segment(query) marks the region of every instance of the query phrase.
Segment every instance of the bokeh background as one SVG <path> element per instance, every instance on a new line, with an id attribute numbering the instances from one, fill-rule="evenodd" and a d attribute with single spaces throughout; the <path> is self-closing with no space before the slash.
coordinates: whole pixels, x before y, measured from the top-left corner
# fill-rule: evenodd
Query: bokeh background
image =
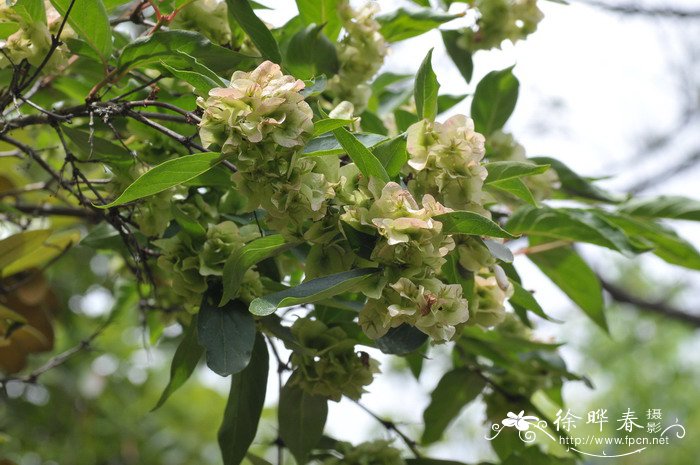
<path id="1" fill-rule="evenodd" d="M 574 1 L 567 5 L 541 0 L 545 17 L 536 33 L 522 43 L 504 45 L 501 51 L 476 53 L 474 84 L 487 72 L 513 65 L 521 84 L 519 101 L 508 128 L 531 154 L 557 157 L 583 175 L 603 178 L 603 185 L 615 191 L 700 196 L 700 4 L 697 0 L 628 0 Z M 108 258 L 78 248 L 65 257 L 51 278 L 71 307 L 59 315 L 55 354 L 76 344 L 111 313 L 116 321 L 96 340 L 94 349 L 43 375 L 38 384 L 9 383 L 0 402 L 0 459 L 7 456 L 20 465 L 81 464 L 219 464 L 216 436 L 229 383 L 203 368 L 157 412 L 149 414 L 167 380 L 169 364 L 180 329 L 176 326 L 162 328 L 162 338 L 156 324 L 135 325 L 137 317 L 110 289 L 115 289 Z M 527 289 L 537 289 L 537 297 L 549 314 L 563 323 L 538 322 L 537 336 L 567 343 L 561 351 L 571 370 L 589 377 L 596 389 L 570 382 L 563 395 L 570 408 L 580 416 L 591 409 L 606 408 L 613 414 L 630 408 L 642 416 L 647 409 L 662 409 L 667 424 L 678 418 L 688 432 L 684 439 L 615 461 L 616 465 L 692 464 L 700 454 L 700 332 L 694 324 L 672 320 L 636 306 L 609 301 L 610 336 L 602 333 L 526 260 L 515 261 Z M 585 256 L 602 276 L 626 287 L 635 295 L 650 301 L 660 301 L 699 316 L 700 274 L 682 271 L 650 255 L 632 261 L 611 253 L 582 247 Z M 436 347 L 418 382 L 401 363 L 378 354 L 384 374 L 376 379 L 362 401 L 368 408 L 397 422 L 409 434 L 417 438 L 429 393 L 449 365 L 448 350 Z M 484 436 L 490 432 L 482 405 L 477 400 L 463 411 L 443 441 L 427 450 L 431 457 L 474 463 L 496 458 Z M 463 94 L 471 91 L 446 55 L 437 30 L 395 45 L 384 67 L 398 73 L 414 74 L 429 48 L 435 48 L 433 63 L 444 94 Z M 332 403 L 326 433 L 353 442 L 387 436 L 387 432 L 353 402 Z M 275 437 L 276 376 L 271 373 L 265 414 L 256 443 L 259 453 L 272 457 L 270 443 Z M 293 1 L 262 1 L 276 9 L 260 14 L 271 24 L 280 25 L 296 13 Z M 700 248 L 700 225 L 677 221 L 673 227 Z M 408 1 L 380 0 L 382 10 L 411 5 Z M 448 113 L 469 113 L 469 98 Z M 588 463 L 606 463 L 606 459 L 589 459 Z M 460 26 L 456 21 L 443 28 Z"/>

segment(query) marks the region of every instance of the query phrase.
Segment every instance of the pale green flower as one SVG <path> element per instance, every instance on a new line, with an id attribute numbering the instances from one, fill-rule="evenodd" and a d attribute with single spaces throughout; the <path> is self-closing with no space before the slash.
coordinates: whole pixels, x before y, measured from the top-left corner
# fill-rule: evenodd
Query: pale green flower
<path id="1" fill-rule="evenodd" d="M 512 134 L 499 130 L 490 135 L 486 145 L 487 150 L 487 154 L 489 161 L 502 161 L 531 162 L 527 159 L 525 148 L 514 138 Z M 550 198 L 553 192 L 559 185 L 559 180 L 555 171 L 550 169 L 541 174 L 522 178 L 523 183 L 528 187 L 536 200 L 541 200 Z M 495 199 L 502 202 L 511 204 L 520 202 L 511 195 L 504 193 L 499 195 L 494 195 Z"/>
<path id="2" fill-rule="evenodd" d="M 473 272 L 477 272 L 483 268 L 493 266 L 496 262 L 496 260 L 481 239 L 473 236 L 467 236 L 461 235 L 455 237 L 456 247 L 459 264 L 466 270 Z"/>
<path id="3" fill-rule="evenodd" d="M 409 155 L 408 165 L 413 176 L 408 185 L 410 191 L 417 195 L 431 194 L 441 199 L 447 207 L 462 210 L 477 210 L 482 202 L 482 189 L 487 173 L 484 167 L 480 164 L 485 152 L 483 136 L 474 131 L 474 124 L 472 120 L 463 115 L 455 115 L 443 123 L 422 120 L 409 127 L 407 131 L 407 151 Z"/>
<path id="4" fill-rule="evenodd" d="M 320 321 L 307 318 L 299 318 L 290 329 L 299 343 L 306 348 L 307 352 L 293 351 L 291 361 L 294 372 L 288 382 L 299 386 L 310 394 L 326 397 L 338 402 L 343 395 L 357 401 L 365 391 L 364 387 L 371 383 L 375 373 L 379 373 L 378 362 L 365 353 L 355 351 L 356 340 L 348 337 L 344 330 L 338 326 L 330 327 Z"/>
<path id="5" fill-rule="evenodd" d="M 206 278 L 199 273 L 200 263 L 198 252 L 192 242 L 191 238 L 185 234 L 179 234 L 170 238 L 153 241 L 154 245 L 160 248 L 162 252 L 157 261 L 159 267 L 171 281 L 170 287 L 174 293 L 182 297 L 187 304 L 196 305 L 201 301 L 201 297 L 207 288 Z"/>
<path id="6" fill-rule="evenodd" d="M 199 32 L 208 38 L 213 42 L 220 45 L 226 45 L 230 43 L 232 36 L 228 16 L 228 9 L 225 0 L 194 0 L 179 11 L 170 27 L 192 30 Z"/>
<path id="7" fill-rule="evenodd" d="M 497 268 L 495 273 L 485 269 L 475 275 L 475 300 L 470 307 L 471 316 L 469 324 L 477 324 L 483 326 L 493 326 L 502 322 L 506 316 L 505 302 L 513 293 L 513 288 L 506 278 L 496 276 L 503 271 Z"/>
<path id="8" fill-rule="evenodd" d="M 380 25 L 374 18 L 380 9 L 376 3 L 367 3 L 357 11 L 351 6 L 349 1 L 345 0 L 340 2 L 337 8 L 342 21 L 345 34 L 337 46 L 337 51 L 340 68 L 338 74 L 328 81 L 328 91 L 339 101 L 347 101 L 352 103 L 356 112 L 360 113 L 364 110 L 371 95 L 371 89 L 367 83 L 381 68 L 389 47 L 380 32 Z"/>
<path id="9" fill-rule="evenodd" d="M 473 6 L 478 12 L 478 18 L 473 28 L 466 29 L 458 45 L 470 51 L 485 50 L 500 47 L 503 41 L 508 40 L 514 43 L 525 38 L 536 30 L 538 24 L 544 16 L 537 6 L 537 0 L 476 0 Z"/>
<path id="10" fill-rule="evenodd" d="M 436 342 L 444 342 L 452 339 L 456 333 L 456 326 L 466 323 L 470 316 L 468 301 L 462 297 L 462 289 L 460 285 L 446 284 L 435 278 L 414 281 L 404 278 L 399 278 L 396 282 L 386 287 L 381 299 L 370 299 L 361 313 L 359 322 L 364 332 L 371 338 L 377 338 L 383 336 L 389 329 L 405 323 L 413 326 L 428 335 Z"/>
<path id="11" fill-rule="evenodd" d="M 205 110 L 200 125 L 200 137 L 205 147 L 212 150 L 221 150 L 223 154 L 232 156 L 236 162 L 239 169 L 246 170 L 259 163 L 282 156 L 289 156 L 289 152 L 281 148 L 297 148 L 304 145 L 313 129 L 313 112 L 300 93 L 304 86 L 304 82 L 291 76 L 282 74 L 280 66 L 269 61 L 265 61 L 251 72 L 235 71 L 227 88 L 215 88 L 210 91 L 208 99 L 198 98 L 198 105 Z"/>
<path id="12" fill-rule="evenodd" d="M 223 272 L 223 268 L 226 261 L 232 254 L 236 250 L 243 246 L 243 241 L 236 224 L 230 221 L 225 221 L 215 225 L 210 225 L 207 231 L 205 241 L 199 256 L 200 264 L 200 273 L 204 276 L 214 275 L 221 276 Z"/>

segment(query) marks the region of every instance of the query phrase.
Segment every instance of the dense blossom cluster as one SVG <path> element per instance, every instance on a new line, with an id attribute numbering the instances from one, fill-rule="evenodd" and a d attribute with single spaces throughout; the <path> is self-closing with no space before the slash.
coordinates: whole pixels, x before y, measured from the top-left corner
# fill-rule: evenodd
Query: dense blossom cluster
<path id="1" fill-rule="evenodd" d="M 536 30 L 538 24 L 544 16 L 537 6 L 537 0 L 475 0 L 472 5 L 477 12 L 478 17 L 473 28 L 464 29 L 459 45 L 465 49 L 473 52 L 479 50 L 487 50 L 500 47 L 503 41 L 508 40 L 514 43 L 525 38 Z"/>
<path id="2" fill-rule="evenodd" d="M 311 394 L 326 397 L 338 402 L 343 395 L 356 400 L 360 398 L 366 386 L 372 382 L 374 374 L 379 372 L 379 364 L 366 353 L 355 351 L 356 340 L 349 337 L 341 327 L 335 326 L 330 328 L 320 321 L 300 317 L 291 328 L 292 333 L 305 350 L 292 352 L 291 363 L 294 370 L 289 382 L 298 385 Z"/>
<path id="3" fill-rule="evenodd" d="M 355 10 L 350 4 L 349 0 L 343 0 L 337 8 L 346 34 L 337 46 L 340 66 L 339 73 L 329 81 L 328 88 L 329 92 L 337 103 L 344 101 L 350 102 L 358 114 L 363 111 L 371 95 L 371 90 L 368 84 L 370 80 L 379 70 L 388 51 L 387 43 L 379 31 L 380 25 L 374 18 L 380 7 L 375 3 L 367 3 L 360 10 Z"/>

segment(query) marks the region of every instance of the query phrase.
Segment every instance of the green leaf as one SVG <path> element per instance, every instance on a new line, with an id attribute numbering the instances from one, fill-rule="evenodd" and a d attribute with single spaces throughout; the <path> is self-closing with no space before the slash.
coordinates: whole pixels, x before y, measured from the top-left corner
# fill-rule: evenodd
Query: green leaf
<path id="1" fill-rule="evenodd" d="M 129 164 L 133 162 L 134 157 L 130 151 L 125 147 L 103 138 L 92 135 L 88 132 L 63 125 L 61 129 L 68 138 L 75 146 L 80 154 L 83 156 L 82 160 L 100 159 L 110 163 L 123 164 Z"/>
<path id="2" fill-rule="evenodd" d="M 503 127 L 513 112 L 518 98 L 519 82 L 512 72 L 513 67 L 488 73 L 477 85 L 471 107 L 471 116 L 475 123 L 475 129 L 486 136 Z"/>
<path id="3" fill-rule="evenodd" d="M 455 106 L 464 100 L 469 94 L 451 95 L 448 94 L 438 95 L 438 114 L 442 114 Z"/>
<path id="4" fill-rule="evenodd" d="M 427 340 L 428 336 L 413 326 L 406 324 L 401 324 L 400 326 L 390 329 L 386 334 L 375 341 L 378 348 L 383 352 L 387 354 L 406 355 L 420 348 Z"/>
<path id="5" fill-rule="evenodd" d="M 333 131 L 334 136 L 355 164 L 362 174 L 368 178 L 373 177 L 388 183 L 390 179 L 384 167 L 371 151 L 350 132 L 343 128 L 338 128 Z"/>
<path id="6" fill-rule="evenodd" d="M 526 162 L 508 161 L 499 161 L 495 162 L 487 163 L 483 165 L 486 169 L 488 173 L 485 183 L 486 184 L 529 176 L 545 173 L 549 168 L 549 165 L 538 165 Z"/>
<path id="7" fill-rule="evenodd" d="M 248 35 L 264 58 L 276 63 L 281 63 L 281 56 L 278 45 L 271 32 L 267 27 L 264 22 L 259 19 L 253 10 L 248 0 L 226 0 L 228 8 L 229 18 L 235 20 Z"/>
<path id="8" fill-rule="evenodd" d="M 232 376 L 229 397 L 224 413 L 223 420 L 218 432 L 218 440 L 222 455 L 224 465 L 237 465 L 241 463 L 254 439 L 265 401 L 269 364 L 269 354 L 262 334 L 257 333 L 250 362 L 247 367 L 240 372 Z"/>
<path id="9" fill-rule="evenodd" d="M 410 458 L 406 460 L 407 465 L 467 465 L 466 463 L 454 461 L 438 459 L 424 458 Z M 487 463 L 481 463 L 478 465 L 492 465 Z"/>
<path id="10" fill-rule="evenodd" d="M 195 71 L 181 70 L 168 65 L 164 61 L 160 64 L 165 68 L 175 77 L 186 82 L 194 87 L 196 92 L 201 96 L 207 96 L 211 89 L 220 86 L 220 84 L 208 77 Z"/>
<path id="11" fill-rule="evenodd" d="M 502 228 L 497 224 L 491 220 L 477 213 L 466 211 L 456 211 L 435 216 L 434 219 L 443 223 L 442 233 L 447 234 L 464 234 L 480 236 L 484 236 L 513 239 L 517 237 Z"/>
<path id="12" fill-rule="evenodd" d="M 342 26 L 341 20 L 338 14 L 337 0 L 296 0 L 296 4 L 302 21 L 307 26 L 313 24 L 324 25 L 323 32 L 331 41 L 335 42 L 341 30 Z"/>
<path id="13" fill-rule="evenodd" d="M 100 208 L 109 208 L 156 194 L 190 180 L 213 168 L 221 159 L 220 153 L 209 152 L 180 157 L 164 162 L 154 167 L 142 175 L 126 188 L 120 196 L 112 202 L 105 205 L 96 205 Z"/>
<path id="14" fill-rule="evenodd" d="M 457 417 L 462 408 L 475 399 L 485 387 L 485 381 L 467 368 L 456 368 L 446 373 L 438 383 L 431 395 L 431 401 L 423 414 L 425 427 L 422 437 L 422 444 L 430 444 L 439 440 L 451 421 Z"/>
<path id="15" fill-rule="evenodd" d="M 599 211 L 595 211 L 595 214 L 603 217 L 623 230 L 632 238 L 644 240 L 653 246 L 653 253 L 669 263 L 700 271 L 700 253 L 692 244 L 680 237 L 672 230 L 656 222 L 646 219 L 637 218 L 620 213 L 615 213 Z"/>
<path id="16" fill-rule="evenodd" d="M 316 122 L 314 125 L 313 137 L 317 137 L 321 135 L 332 131 L 338 128 L 344 127 L 348 125 L 353 123 L 353 120 L 328 118 Z"/>
<path id="17" fill-rule="evenodd" d="M 303 79 L 309 79 L 320 74 L 331 76 L 337 74 L 340 66 L 338 59 L 335 45 L 322 32 L 323 26 L 311 25 L 296 33 L 292 38 L 286 50 L 285 59 L 285 65 L 294 76 Z"/>
<path id="18" fill-rule="evenodd" d="M 532 193 L 525 183 L 519 178 L 513 178 L 485 184 L 486 189 L 491 190 L 504 191 L 519 198 L 534 207 L 538 207 L 537 202 Z"/>
<path id="19" fill-rule="evenodd" d="M 103 62 L 107 62 L 111 56 L 112 48 L 112 37 L 111 28 L 106 10 L 101 0 L 76 0 L 68 16 L 68 23 L 100 56 Z M 51 2 L 59 13 L 64 17 L 72 0 L 51 0 Z"/>
<path id="20" fill-rule="evenodd" d="M 571 247 L 560 247 L 536 253 L 531 253 L 526 256 L 575 303 L 579 306 L 590 319 L 607 332 L 608 328 L 604 312 L 604 301 L 600 282 L 595 274 L 584 260 Z M 530 237 L 530 245 L 534 246 L 547 243 L 546 239 Z"/>
<path id="21" fill-rule="evenodd" d="M 620 201 L 620 196 L 612 194 L 594 185 L 574 172 L 567 166 L 559 160 L 549 157 L 533 157 L 529 160 L 538 164 L 548 164 L 556 172 L 561 184 L 561 191 L 570 195 L 587 199 L 615 203 Z"/>
<path id="22" fill-rule="evenodd" d="M 142 67 L 167 61 L 168 65 L 181 69 L 192 68 L 196 70 L 197 61 L 216 72 L 223 73 L 243 66 L 252 61 L 252 57 L 247 56 L 212 43 L 202 35 L 193 31 L 175 30 L 157 32 L 149 36 L 139 38 L 127 45 L 123 50 L 119 58 L 119 69 L 122 74 L 135 67 Z"/>
<path id="23" fill-rule="evenodd" d="M 53 234 L 44 240 L 41 244 L 31 247 L 25 242 L 19 249 L 26 251 L 22 256 L 5 267 L 0 267 L 1 274 L 7 276 L 34 268 L 39 268 L 50 262 L 72 246 L 79 243 L 80 239 L 80 232 L 73 230 L 65 230 Z M 35 244 L 37 242 L 31 241 Z"/>
<path id="24" fill-rule="evenodd" d="M 681 196 L 660 196 L 655 198 L 634 200 L 622 205 L 619 210 L 624 213 L 632 216 L 646 218 L 661 218 L 700 221 L 700 201 Z"/>
<path id="25" fill-rule="evenodd" d="M 198 318 L 198 343 L 205 348 L 207 364 L 210 369 L 221 376 L 227 376 L 241 371 L 247 366 L 251 358 L 255 336 L 255 322 L 242 303 L 234 301 L 221 308 L 216 307 L 212 300 L 215 296 L 208 292 L 203 297 Z"/>
<path id="26" fill-rule="evenodd" d="M 534 313 L 544 319 L 551 320 L 546 314 L 531 292 L 522 287 L 522 285 L 511 278 L 510 282 L 514 289 L 513 294 L 509 299 L 510 302 Z"/>
<path id="27" fill-rule="evenodd" d="M 384 167 L 389 177 L 394 178 L 399 175 L 401 170 L 407 162 L 408 156 L 406 149 L 406 139 L 402 136 L 398 136 L 376 146 L 371 150 Z"/>
<path id="28" fill-rule="evenodd" d="M 51 229 L 38 229 L 36 230 L 28 230 L 17 233 L 0 240 L 0 271 L 4 277 L 8 274 L 4 272 L 6 267 L 42 245 L 51 234 Z"/>
<path id="29" fill-rule="evenodd" d="M 315 156 L 340 155 L 344 153 L 344 149 L 334 134 L 325 134 L 309 141 L 302 151 L 302 156 Z M 381 142 L 387 140 L 387 137 L 379 134 L 368 134 L 358 133 L 353 135 L 364 147 L 371 147 L 375 146 Z"/>
<path id="30" fill-rule="evenodd" d="M 433 49 L 431 49 L 426 56 L 417 72 L 414 91 L 414 95 L 416 106 L 418 119 L 423 119 L 434 120 L 437 114 L 438 104 L 437 106 L 439 86 L 440 87 L 431 64 Z"/>
<path id="31" fill-rule="evenodd" d="M 177 348 L 171 363 L 170 374 L 170 379 L 160 398 L 155 406 L 151 411 L 155 410 L 162 406 L 171 395 L 184 384 L 194 371 L 204 351 L 197 341 L 197 315 L 194 315 L 189 327 L 185 331 L 184 336 Z"/>
<path id="32" fill-rule="evenodd" d="M 297 463 L 302 464 L 307 463 L 308 454 L 318 443 L 322 436 L 328 412 L 327 399 L 323 397 L 313 396 L 307 393 L 297 385 L 287 382 L 281 392 L 278 409 L 279 434 L 285 445 L 293 455 Z"/>
<path id="33" fill-rule="evenodd" d="M 247 270 L 261 261 L 274 256 L 286 250 L 294 244 L 286 243 L 285 239 L 280 235 L 269 235 L 252 241 L 237 250 L 226 260 L 223 271 L 223 294 L 220 305 L 224 305 L 230 300 L 236 297 L 238 293 L 240 285 Z"/>
<path id="34" fill-rule="evenodd" d="M 411 9 L 399 8 L 387 14 L 378 15 L 376 19 L 381 25 L 380 34 L 389 42 L 396 42 L 420 35 L 436 28 L 445 23 L 464 15 L 462 14 L 449 14 L 436 9 L 429 8 Z"/>
<path id="35" fill-rule="evenodd" d="M 278 308 L 294 305 L 311 303 L 332 297 L 336 295 L 356 289 L 359 285 L 378 271 L 374 268 L 361 268 L 326 276 L 308 281 L 294 287 L 258 298 L 251 302 L 249 309 L 252 314 L 262 316 L 271 314 Z"/>
<path id="36" fill-rule="evenodd" d="M 463 35 L 457 30 L 446 30 L 441 32 L 444 45 L 449 56 L 467 83 L 471 81 L 473 74 L 473 70 L 474 66 L 471 52 L 458 46 L 458 42 Z"/>
<path id="37" fill-rule="evenodd" d="M 23 20 L 30 24 L 36 22 L 46 24 L 47 20 L 45 6 L 43 0 L 19 0 L 11 6 L 13 10 L 23 18 Z M 4 2 L 8 5 L 12 4 L 8 2 Z"/>
<path id="38" fill-rule="evenodd" d="M 608 248 L 617 251 L 630 254 L 638 253 L 648 249 L 632 243 L 624 231 L 608 221 L 586 210 L 574 209 L 554 209 L 549 207 L 537 208 L 524 206 L 514 212 L 506 225 L 506 229 L 515 234 L 535 235 L 555 239 L 574 242 L 584 242 Z"/>

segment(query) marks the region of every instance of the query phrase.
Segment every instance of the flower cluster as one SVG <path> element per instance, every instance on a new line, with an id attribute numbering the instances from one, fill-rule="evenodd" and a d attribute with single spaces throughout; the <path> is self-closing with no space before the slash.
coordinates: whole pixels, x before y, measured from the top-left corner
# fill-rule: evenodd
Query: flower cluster
<path id="1" fill-rule="evenodd" d="M 335 97 L 336 103 L 346 101 L 351 103 L 357 113 L 361 113 L 366 106 L 371 94 L 368 82 L 378 71 L 382 65 L 388 50 L 387 44 L 380 32 L 380 24 L 373 18 L 380 9 L 376 3 L 368 3 L 358 10 L 353 9 L 348 0 L 343 0 L 338 6 L 338 12 L 341 18 L 345 31 L 345 35 L 338 45 L 337 50 L 340 67 L 338 74 L 331 79 L 328 84 L 328 91 Z"/>
<path id="2" fill-rule="evenodd" d="M 472 120 L 463 115 L 455 115 L 443 123 L 432 122 L 425 120 L 420 121 L 407 128 L 407 149 L 409 156 L 408 164 L 412 178 L 408 184 L 409 189 L 418 195 L 431 194 L 441 199 L 446 206 L 458 210 L 474 210 L 481 211 L 483 183 L 488 173 L 480 163 L 485 153 L 485 138 L 474 130 L 474 124 Z"/>
<path id="3" fill-rule="evenodd" d="M 225 45 L 231 43 L 232 35 L 228 18 L 228 9 L 225 0 L 195 0 L 186 5 L 179 11 L 171 25 L 171 27 L 193 30 L 198 31 L 216 44 Z"/>
<path id="4" fill-rule="evenodd" d="M 478 18 L 474 27 L 465 30 L 459 44 L 463 48 L 470 51 L 487 50 L 494 48 L 499 48 L 504 40 L 515 42 L 525 38 L 536 30 L 538 24 L 544 16 L 537 6 L 537 0 L 476 0 L 473 5 L 478 13 Z"/>
<path id="5" fill-rule="evenodd" d="M 325 215 L 325 201 L 333 196 L 333 190 L 327 179 L 322 162 L 299 158 L 298 153 L 308 139 L 313 129 L 312 110 L 300 92 L 304 87 L 304 82 L 282 73 L 279 65 L 266 61 L 251 72 L 236 71 L 232 76 L 229 87 L 211 89 L 208 99 L 198 98 L 198 104 L 204 111 L 199 133 L 205 147 L 212 150 L 218 150 L 231 159 L 238 169 L 233 180 L 239 190 L 248 200 L 248 212 L 262 206 L 271 218 L 271 222 L 281 226 L 285 224 L 290 232 L 298 235 L 305 220 L 318 220 Z"/>
<path id="6" fill-rule="evenodd" d="M 17 30 L 5 38 L 4 36 L 0 36 L 4 41 L 0 55 L 0 69 L 4 68 L 13 64 L 17 65 L 25 59 L 34 66 L 38 66 L 44 59 L 51 47 L 51 34 L 57 34 L 62 20 L 60 15 L 48 0 L 45 0 L 46 19 L 42 21 L 38 21 L 33 18 L 24 10 L 19 10 L 3 1 L 0 7 L 0 24 L 7 23 L 16 25 Z M 66 62 L 66 46 L 59 46 L 44 66 L 44 70 L 52 70 Z M 61 40 L 74 37 L 75 33 L 67 24 L 61 32 Z"/>
<path id="7" fill-rule="evenodd" d="M 475 274 L 475 295 L 470 307 L 470 324 L 477 324 L 483 326 L 493 326 L 502 322 L 506 315 L 504 303 L 506 299 L 512 296 L 513 288 L 498 266 L 494 266 L 492 272 L 487 269 L 482 269 L 479 273 Z"/>
<path id="8" fill-rule="evenodd" d="M 158 259 L 158 264 L 171 281 L 171 288 L 174 293 L 182 297 L 185 303 L 191 306 L 196 306 L 207 287 L 206 276 L 221 276 L 227 258 L 249 241 L 260 236 L 254 224 L 240 227 L 230 221 L 225 221 L 218 224 L 212 224 L 207 228 L 205 237 L 197 239 L 184 232 L 179 233 L 174 236 L 157 240 L 153 242 L 162 252 Z M 240 298 L 245 301 L 249 301 L 262 294 L 262 287 L 257 272 L 251 269 L 245 274 L 240 293 Z"/>
<path id="9" fill-rule="evenodd" d="M 487 154 L 489 161 L 505 161 L 528 162 L 525 149 L 511 134 L 499 130 L 491 134 L 487 143 Z M 558 187 L 559 181 L 555 171 L 548 169 L 545 173 L 523 178 L 523 181 L 532 193 L 535 200 L 542 200 L 550 197 L 554 189 Z M 504 194 L 498 200 L 508 203 L 512 203 L 512 198 Z"/>
<path id="10" fill-rule="evenodd" d="M 301 317 L 292 325 L 291 332 L 306 351 L 293 351 L 291 362 L 294 371 L 288 382 L 299 386 L 310 394 L 326 397 L 338 402 L 343 395 L 356 400 L 360 398 L 366 386 L 372 382 L 374 374 L 379 372 L 379 363 L 364 352 L 355 352 L 355 340 L 351 338 L 339 326 L 329 327 L 321 321 Z"/>
<path id="11" fill-rule="evenodd" d="M 405 461 L 401 456 L 400 450 L 391 446 L 391 441 L 381 440 L 361 443 L 356 446 L 346 442 L 339 442 L 334 449 L 343 457 L 332 456 L 325 460 L 322 465 L 405 465 Z"/>

